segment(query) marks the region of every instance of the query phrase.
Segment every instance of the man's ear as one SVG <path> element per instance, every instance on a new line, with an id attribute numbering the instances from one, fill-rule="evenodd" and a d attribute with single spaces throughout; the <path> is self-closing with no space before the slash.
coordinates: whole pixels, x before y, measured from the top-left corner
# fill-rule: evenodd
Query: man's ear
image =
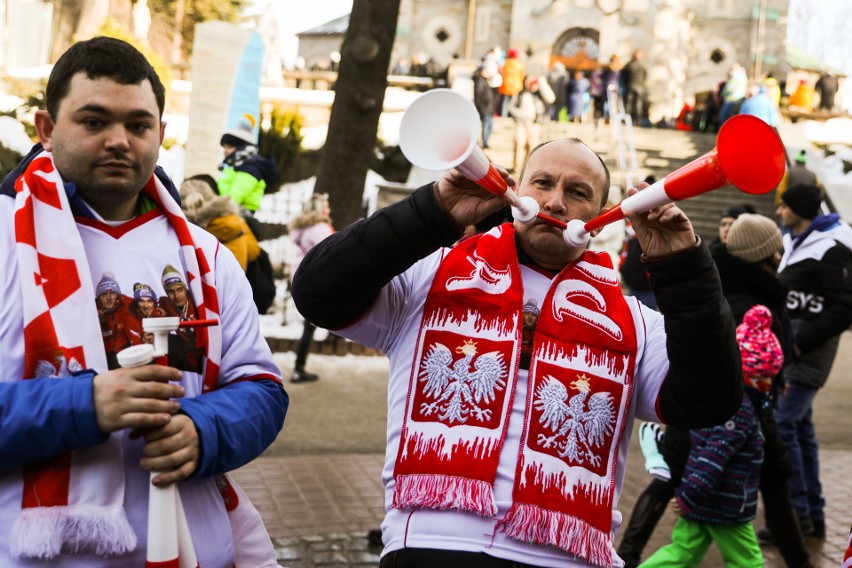
<path id="1" fill-rule="evenodd" d="M 160 141 L 160 146 L 162 146 L 164 139 L 165 130 L 167 123 L 162 121 L 161 120 L 160 133 L 160 138 L 159 143 Z"/>
<path id="2" fill-rule="evenodd" d="M 35 125 L 39 140 L 46 151 L 52 151 L 52 133 L 55 125 L 53 119 L 47 111 L 41 110 L 36 110 L 34 117 Z"/>

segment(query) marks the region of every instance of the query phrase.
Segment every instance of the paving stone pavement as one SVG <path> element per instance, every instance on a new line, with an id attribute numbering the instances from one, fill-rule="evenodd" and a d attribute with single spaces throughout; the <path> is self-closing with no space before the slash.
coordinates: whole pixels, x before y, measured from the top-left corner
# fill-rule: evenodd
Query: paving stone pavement
<path id="1" fill-rule="evenodd" d="M 260 511 L 276 549 L 280 565 L 289 568 L 376 568 L 382 548 L 368 545 L 368 530 L 379 528 L 383 516 L 381 474 L 383 454 L 345 454 L 262 457 L 235 472 L 234 477 Z M 822 450 L 821 455 L 821 477 L 827 503 L 826 540 L 807 539 L 814 566 L 820 568 L 838 568 L 847 545 L 852 505 L 852 450 Z M 634 436 L 628 461 L 628 471 L 619 508 L 627 518 L 636 499 L 650 479 L 642 467 L 642 457 Z M 646 555 L 669 542 L 676 516 L 667 510 L 646 548 Z M 766 568 L 783 568 L 784 564 L 774 547 L 763 547 Z M 716 548 L 712 546 L 700 567 L 721 568 L 724 564 Z M 762 526 L 762 511 L 755 525 Z"/>
<path id="2" fill-rule="evenodd" d="M 368 545 L 367 532 L 380 526 L 384 514 L 381 478 L 384 442 L 384 408 L 387 384 L 387 360 L 382 357 L 311 355 L 307 367 L 322 377 L 317 383 L 286 385 L 291 399 L 290 413 L 278 441 L 262 456 L 232 474 L 260 512 L 277 549 L 280 566 L 291 568 L 376 568 L 382 549 Z M 846 548 L 852 514 L 852 445 L 849 441 L 848 401 L 852 398 L 852 332 L 843 335 L 829 382 L 815 399 L 814 414 L 821 455 L 821 479 L 826 500 L 827 534 L 825 541 L 809 539 L 807 543 L 816 568 L 838 568 Z M 644 469 L 637 436 L 633 435 L 619 509 L 627 519 L 638 496 L 650 480 Z M 645 550 L 647 555 L 669 542 L 676 516 L 667 510 Z M 712 546 L 700 567 L 717 568 L 724 566 L 717 549 Z M 763 548 L 767 568 L 785 567 L 774 547 Z M 275 355 L 287 379 L 295 357 L 292 353 Z M 763 527 L 763 517 L 760 509 L 754 526 Z"/>

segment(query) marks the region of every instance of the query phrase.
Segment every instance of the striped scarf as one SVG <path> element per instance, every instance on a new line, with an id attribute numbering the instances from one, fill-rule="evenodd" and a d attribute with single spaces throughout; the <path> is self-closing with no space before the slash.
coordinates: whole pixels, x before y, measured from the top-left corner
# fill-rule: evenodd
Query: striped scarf
<path id="1" fill-rule="evenodd" d="M 41 152 L 32 159 L 23 174 L 16 181 L 15 225 L 16 247 L 24 317 L 25 371 L 23 379 L 49 377 L 66 378 L 83 369 L 108 370 L 94 298 L 95 294 L 83 243 L 75 222 L 62 180 L 49 152 Z M 22 512 L 12 528 L 11 551 L 15 558 L 51 559 L 61 554 L 87 551 L 102 555 L 122 555 L 136 548 L 136 536 L 123 511 L 124 491 L 124 467 L 121 440 L 116 432 L 104 444 L 78 449 L 23 467 Z M 153 175 L 143 190 L 166 215 L 179 240 L 190 291 L 196 303 L 198 317 L 218 319 L 219 307 L 211 268 L 202 250 L 194 245 L 187 222 L 178 205 L 158 178 Z M 203 391 L 215 388 L 221 353 L 221 331 L 217 326 L 197 329 L 198 342 L 206 348 L 203 376 Z"/>
<path id="2" fill-rule="evenodd" d="M 513 502 L 505 517 L 496 523 L 508 536 L 527 542 L 558 547 L 597 566 L 611 565 L 611 528 L 618 453 L 630 404 L 637 345 L 634 322 L 608 255 L 588 251 L 554 277 L 540 311 L 533 340 L 524 426 L 516 467 Z M 506 224 L 464 241 L 451 250 L 439 266 L 426 299 L 411 374 L 403 427 L 394 472 L 395 486 L 392 506 L 401 509 L 455 509 L 493 518 L 498 511 L 492 490 L 508 427 L 518 375 L 522 321 L 523 287 L 512 225 Z"/>

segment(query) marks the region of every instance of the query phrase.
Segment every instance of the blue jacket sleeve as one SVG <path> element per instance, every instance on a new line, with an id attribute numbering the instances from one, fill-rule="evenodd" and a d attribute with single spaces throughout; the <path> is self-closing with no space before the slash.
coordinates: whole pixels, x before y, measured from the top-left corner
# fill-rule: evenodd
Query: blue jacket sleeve
<path id="1" fill-rule="evenodd" d="M 196 425 L 201 444 L 201 456 L 199 466 L 191 477 L 206 477 L 224 473 L 240 467 L 260 455 L 275 439 L 282 426 L 289 402 L 288 396 L 280 384 L 271 380 L 235 382 L 197 397 L 180 401 L 181 411 L 190 417 Z"/>
<path id="2" fill-rule="evenodd" d="M 0 384 L 0 472 L 18 468 L 25 464 L 50 458 L 69 450 L 104 443 L 108 437 L 98 429 L 92 395 L 93 372 L 87 371 L 68 379 L 41 378 Z"/>

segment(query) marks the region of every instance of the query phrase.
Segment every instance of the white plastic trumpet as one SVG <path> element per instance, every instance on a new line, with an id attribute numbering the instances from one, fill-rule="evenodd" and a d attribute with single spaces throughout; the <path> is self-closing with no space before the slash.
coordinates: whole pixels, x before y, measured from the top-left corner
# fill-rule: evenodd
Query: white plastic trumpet
<path id="1" fill-rule="evenodd" d="M 150 483 L 149 488 L 148 529 L 146 560 L 146 568 L 198 568 L 198 562 L 178 488 L 174 483 L 164 487 L 158 487 Z M 179 317 L 142 318 L 143 331 L 154 334 L 154 345 L 144 343 L 126 348 L 117 354 L 118 363 L 123 367 L 133 367 L 151 363 L 166 365 L 168 361 L 168 337 L 171 332 L 183 327 L 191 327 L 218 324 L 216 320 L 181 321 Z M 151 481 L 158 472 L 152 472 L 150 476 Z"/>
<path id="2" fill-rule="evenodd" d="M 444 171 L 455 168 L 465 176 L 493 194 L 498 196 L 505 195 L 512 207 L 513 218 L 523 223 L 533 222 L 539 212 L 539 205 L 531 196 L 519 197 L 508 185 L 477 144 L 480 128 L 479 116 L 472 102 L 457 92 L 449 89 L 433 89 L 419 96 L 406 110 L 401 120 L 399 140 L 400 149 L 411 163 L 426 170 L 435 171 Z"/>

